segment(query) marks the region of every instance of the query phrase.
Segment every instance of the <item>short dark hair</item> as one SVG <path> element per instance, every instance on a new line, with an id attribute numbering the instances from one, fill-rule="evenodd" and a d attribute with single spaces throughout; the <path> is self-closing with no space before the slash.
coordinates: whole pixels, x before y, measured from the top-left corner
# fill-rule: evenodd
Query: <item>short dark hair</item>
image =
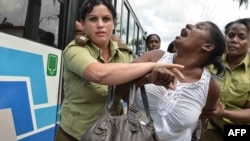
<path id="1" fill-rule="evenodd" d="M 161 39 L 159 35 L 155 34 L 149 34 L 146 39 L 146 44 L 148 44 L 149 40 L 152 36 L 156 36 L 159 40 L 161 43 Z"/>
<path id="2" fill-rule="evenodd" d="M 226 25 L 224 28 L 225 32 L 224 30 L 225 35 L 226 33 L 227 35 L 230 30 L 232 25 L 237 23 L 242 24 L 246 26 L 248 30 L 249 33 L 250 31 L 250 18 L 243 18 L 230 22 L 227 24 Z"/>
<path id="3" fill-rule="evenodd" d="M 114 9 L 112 2 L 111 4 L 111 0 L 85 0 L 85 1 L 82 5 L 81 9 L 80 16 L 83 21 L 85 21 L 86 15 L 92 11 L 94 7 L 94 6 L 101 5 L 101 4 L 106 6 L 111 13 L 114 20 L 115 21 L 117 20 L 117 16 L 116 18 L 117 14 L 115 8 Z"/>

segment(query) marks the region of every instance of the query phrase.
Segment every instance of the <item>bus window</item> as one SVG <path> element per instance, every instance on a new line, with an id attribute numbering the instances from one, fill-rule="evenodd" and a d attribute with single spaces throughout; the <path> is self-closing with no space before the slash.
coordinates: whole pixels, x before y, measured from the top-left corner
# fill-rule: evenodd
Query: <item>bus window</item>
<path id="1" fill-rule="evenodd" d="M 57 46 L 58 37 L 59 21 L 60 3 L 59 5 L 58 1 L 46 0 L 42 0 L 41 10 L 39 24 L 39 38 L 40 42 L 51 46 Z"/>
<path id="2" fill-rule="evenodd" d="M 129 22 L 129 31 L 128 42 L 129 40 L 128 45 L 133 48 L 135 47 L 133 43 L 133 41 L 135 38 L 135 21 L 131 13 L 130 12 L 130 16 L 128 17 L 130 17 Z"/>
<path id="3" fill-rule="evenodd" d="M 115 30 L 115 34 L 119 35 L 119 36 L 123 35 L 121 33 L 121 23 L 122 25 L 121 21 L 122 22 L 121 18 L 122 6 L 122 0 L 121 0 L 114 1 L 115 5 L 114 5 L 116 9 L 117 14 L 117 18 Z"/>
<path id="4" fill-rule="evenodd" d="M 128 42 L 127 37 L 128 35 L 127 34 L 128 28 L 127 30 L 128 24 L 128 19 L 129 21 L 128 15 L 128 11 L 129 13 L 127 6 L 124 6 L 123 9 L 122 17 L 122 21 L 121 28 L 122 26 L 120 33 L 121 31 L 121 34 L 122 40 L 126 42 L 127 44 Z"/>
<path id="5" fill-rule="evenodd" d="M 31 40 L 45 44 L 51 46 L 56 47 L 58 39 L 59 16 L 60 9 L 60 5 L 58 1 L 54 0 L 27 0 L 10 0 L 6 1 L 1 1 L 0 8 L 0 21 L 2 21 L 0 24 L 0 31 L 13 35 L 26 38 Z"/>
<path id="6" fill-rule="evenodd" d="M 28 5 L 27 0 L 9 0 L 7 1 L 1 1 L 0 8 L 0 31 L 13 35 L 17 36 L 22 37 L 24 29 L 25 19 L 26 21 L 27 5 Z"/>

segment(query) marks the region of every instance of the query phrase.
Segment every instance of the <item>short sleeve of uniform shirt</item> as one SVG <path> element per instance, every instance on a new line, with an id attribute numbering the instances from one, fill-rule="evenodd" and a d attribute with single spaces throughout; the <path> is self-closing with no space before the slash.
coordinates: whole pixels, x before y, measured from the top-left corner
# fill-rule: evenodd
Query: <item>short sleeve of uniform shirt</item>
<path id="1" fill-rule="evenodd" d="M 96 58 L 95 58 L 90 54 L 94 54 L 93 53 L 92 51 L 87 48 L 89 48 L 87 44 L 85 47 L 84 47 L 77 45 L 73 42 L 71 42 L 69 46 L 63 51 L 64 55 L 64 62 L 66 63 L 67 67 L 67 68 L 76 73 L 80 76 L 83 76 L 83 72 L 86 68 L 86 67 L 92 63 L 93 63 L 97 62 Z M 97 49 L 96 50 L 97 52 Z"/>
<path id="2" fill-rule="evenodd" d="M 100 49 L 90 42 L 88 42 L 83 46 L 78 45 L 74 42 L 76 41 L 72 41 L 65 49 L 63 52 L 64 60 L 64 65 L 66 65 L 67 69 L 79 75 L 79 76 L 83 76 L 83 73 L 84 71 L 90 64 L 100 61 L 100 56 L 101 52 Z M 122 53 L 122 52 L 119 48 L 117 43 L 111 42 L 111 53 L 114 58 L 110 60 L 112 61 L 110 62 L 119 62 L 128 63 L 132 61 L 133 59 L 132 53 L 131 55 L 129 52 L 130 51 L 124 51 L 127 53 Z M 118 53 L 117 54 L 117 55 L 114 54 Z"/>

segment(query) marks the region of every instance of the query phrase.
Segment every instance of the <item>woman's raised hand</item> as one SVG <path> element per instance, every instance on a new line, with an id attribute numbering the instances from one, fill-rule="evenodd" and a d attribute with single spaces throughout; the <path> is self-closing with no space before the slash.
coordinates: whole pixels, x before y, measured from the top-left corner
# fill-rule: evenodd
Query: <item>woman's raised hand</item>
<path id="1" fill-rule="evenodd" d="M 161 85 L 166 87 L 168 89 L 175 89 L 176 87 L 177 78 L 184 79 L 186 79 L 185 78 L 179 69 L 183 69 L 184 67 L 183 65 L 175 64 L 159 64 L 161 63 L 157 64 L 151 72 L 147 74 L 146 78 L 148 83 L 153 83 L 157 85 Z"/>

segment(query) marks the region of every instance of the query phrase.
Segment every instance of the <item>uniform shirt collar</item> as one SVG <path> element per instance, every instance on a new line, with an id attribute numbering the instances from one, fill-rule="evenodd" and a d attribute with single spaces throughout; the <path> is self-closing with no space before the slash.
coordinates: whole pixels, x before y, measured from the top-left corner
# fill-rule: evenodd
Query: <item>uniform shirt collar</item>
<path id="1" fill-rule="evenodd" d="M 245 73 L 250 66 L 250 57 L 248 53 L 247 53 L 243 60 L 234 68 L 236 68 L 240 66 L 243 66 L 245 71 Z M 224 63 L 226 68 L 230 68 L 226 59 L 227 57 L 227 56 L 225 53 L 222 57 L 222 59 Z"/>
<path id="2" fill-rule="evenodd" d="M 88 42 L 88 46 L 91 48 L 90 51 L 93 56 L 93 57 L 97 59 L 97 58 L 101 58 L 101 52 L 102 52 L 100 48 L 97 47 L 94 43 L 90 42 Z M 120 52 L 119 50 L 119 46 L 118 46 L 117 42 L 112 42 L 114 41 L 110 40 L 110 46 L 109 46 L 110 48 L 111 56 L 109 60 L 109 61 L 113 59 L 116 54 Z"/>

